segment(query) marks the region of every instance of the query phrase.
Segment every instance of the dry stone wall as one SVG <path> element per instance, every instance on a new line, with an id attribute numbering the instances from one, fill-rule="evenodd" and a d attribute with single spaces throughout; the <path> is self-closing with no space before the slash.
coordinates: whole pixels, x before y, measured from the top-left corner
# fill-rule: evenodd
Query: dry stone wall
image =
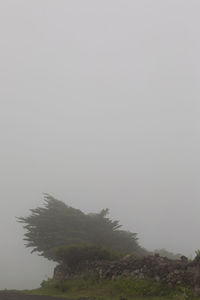
<path id="1" fill-rule="evenodd" d="M 200 260 L 196 259 L 190 262 L 186 257 L 182 256 L 180 260 L 171 260 L 165 257 L 161 257 L 157 255 L 140 258 L 136 258 L 129 256 L 125 257 L 123 260 L 110 262 L 103 261 L 103 262 L 98 261 L 94 262 L 87 262 L 84 264 L 73 270 L 71 270 L 65 265 L 59 265 L 55 268 L 54 273 L 54 278 L 59 279 L 65 279 L 73 277 L 81 274 L 86 271 L 96 273 L 99 279 L 105 278 L 108 279 L 113 280 L 121 276 L 130 277 L 135 277 L 139 279 L 150 278 L 157 282 L 162 282 L 166 284 L 171 287 L 178 285 L 186 285 L 191 287 L 194 291 L 196 295 L 200 295 Z"/>

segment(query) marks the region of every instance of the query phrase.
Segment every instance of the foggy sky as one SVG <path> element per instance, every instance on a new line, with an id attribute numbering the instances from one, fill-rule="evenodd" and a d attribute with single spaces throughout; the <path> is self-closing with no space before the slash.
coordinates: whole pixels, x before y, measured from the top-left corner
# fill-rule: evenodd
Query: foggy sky
<path id="1" fill-rule="evenodd" d="M 199 229 L 200 225 L 199 213 L 200 209 L 200 135 L 199 131 L 200 125 L 200 82 L 200 21 L 199 17 L 200 5 L 199 0 L 100 0 L 6 0 L 0 2 L 0 134 L 1 141 L 0 154 L 1 163 L 0 214 L 1 223 L 0 230 L 1 247 L 0 254 L 0 288 L 32 288 L 38 286 L 41 281 L 52 275 L 54 265 L 46 260 L 30 254 L 23 244 L 23 231 L 20 224 L 16 223 L 15 216 L 26 216 L 30 209 L 42 204 L 42 193 L 47 192 L 68 204 L 85 212 L 96 212 L 103 208 L 109 207 L 113 219 L 119 219 L 125 228 L 138 233 L 140 244 L 150 250 L 161 248 L 189 255 L 200 247 Z"/>

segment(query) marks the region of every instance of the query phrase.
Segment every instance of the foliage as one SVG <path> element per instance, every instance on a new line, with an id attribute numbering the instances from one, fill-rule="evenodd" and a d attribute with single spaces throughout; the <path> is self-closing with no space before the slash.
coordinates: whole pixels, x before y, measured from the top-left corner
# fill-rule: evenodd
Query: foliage
<path id="1" fill-rule="evenodd" d="M 196 254 L 195 259 L 200 259 L 200 250 L 199 249 L 195 251 L 195 256 Z"/>
<path id="2" fill-rule="evenodd" d="M 121 277 L 115 280 L 101 280 L 101 283 L 96 276 L 92 274 L 86 274 L 82 276 L 77 278 L 60 281 L 53 279 L 48 280 L 43 282 L 40 289 L 34 292 L 35 294 L 57 296 L 64 296 L 70 298 L 78 298 L 82 297 L 100 299 L 119 299 L 123 298 L 128 299 L 135 299 L 136 296 L 138 300 L 141 299 L 151 299 L 180 300 L 193 299 L 191 291 L 188 289 L 183 287 L 179 287 L 175 289 L 158 282 L 154 282 L 149 279 L 141 279 Z"/>
<path id="3" fill-rule="evenodd" d="M 80 245 L 76 245 L 72 246 L 64 247 L 59 247 L 56 252 L 56 256 L 57 260 L 63 263 L 69 265 L 67 266 L 74 269 L 86 261 L 105 260 L 116 260 L 120 258 L 119 254 L 113 251 L 100 247 L 93 245 L 86 245 L 78 246 Z"/>
<path id="4" fill-rule="evenodd" d="M 169 251 L 166 251 L 168 250 L 161 248 L 163 249 L 158 249 L 154 250 L 154 253 L 156 253 L 163 257 L 166 257 L 173 260 L 177 260 L 181 258 L 182 254 L 179 253 L 175 254 Z"/>
<path id="5" fill-rule="evenodd" d="M 56 247 L 85 244 L 91 244 L 121 252 L 122 253 L 139 253 L 143 251 L 137 242 L 136 234 L 128 231 L 122 230 L 118 220 L 111 220 L 108 216 L 109 210 L 104 208 L 100 213 L 90 214 L 86 214 L 79 210 L 71 207 L 47 194 L 45 194 L 44 207 L 39 207 L 35 209 L 31 209 L 31 214 L 26 217 L 18 217 L 18 222 L 23 223 L 26 231 L 24 240 L 26 241 L 26 247 L 32 248 L 32 252 L 37 252 L 41 255 L 49 259 L 56 260 Z"/>

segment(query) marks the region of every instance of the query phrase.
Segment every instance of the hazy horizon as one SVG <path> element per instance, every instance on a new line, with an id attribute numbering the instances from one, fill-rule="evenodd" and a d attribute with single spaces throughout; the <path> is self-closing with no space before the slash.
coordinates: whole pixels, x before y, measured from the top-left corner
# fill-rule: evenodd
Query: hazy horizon
<path id="1" fill-rule="evenodd" d="M 200 46 L 199 36 L 200 26 L 199 13 L 200 1 L 172 0 L 165 1 L 155 0 L 112 0 L 106 1 L 82 0 L 33 0 L 8 0 L 0 2 L 1 64 L 0 112 L 1 160 L 1 193 L 0 210 L 1 224 L 0 289 L 9 288 L 32 288 L 38 286 L 41 281 L 52 275 L 54 264 L 32 253 L 24 247 L 22 226 L 16 222 L 16 216 L 24 216 L 29 214 L 29 209 L 42 205 L 44 191 L 72 206 L 87 212 L 95 212 L 108 207 L 112 218 L 119 219 L 126 229 L 138 233 L 139 243 L 149 250 L 164 248 L 170 251 L 191 255 L 200 247 L 198 236 L 200 224 L 199 214 L 200 142 L 200 103 L 199 98 L 200 58 L 199 54 Z"/>

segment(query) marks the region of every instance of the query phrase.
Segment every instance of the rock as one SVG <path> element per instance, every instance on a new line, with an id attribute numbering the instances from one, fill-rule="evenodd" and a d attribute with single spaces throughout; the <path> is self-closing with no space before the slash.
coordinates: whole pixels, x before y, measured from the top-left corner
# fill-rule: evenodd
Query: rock
<path id="1" fill-rule="evenodd" d="M 200 297 L 200 287 L 198 286 L 199 287 L 195 286 L 194 291 L 194 295 L 198 297 L 199 295 Z"/>
<path id="2" fill-rule="evenodd" d="M 131 254 L 127 254 L 127 255 L 123 257 L 123 260 L 128 260 L 133 256 Z"/>
<path id="3" fill-rule="evenodd" d="M 181 256 L 181 261 L 185 263 L 187 263 L 188 262 L 188 258 L 185 256 Z"/>
<path id="4" fill-rule="evenodd" d="M 155 276 L 155 281 L 158 282 L 160 281 L 160 277 L 159 276 Z"/>
<path id="5" fill-rule="evenodd" d="M 99 280 L 103 278 L 114 280 L 120 276 L 131 277 L 140 278 L 138 279 L 150 278 L 156 281 L 154 282 L 161 282 L 166 283 L 170 288 L 178 284 L 185 286 L 185 284 L 189 285 L 195 292 L 195 293 L 200 295 L 200 261 L 196 260 L 189 262 L 186 257 L 182 256 L 180 260 L 172 260 L 165 258 L 158 256 L 160 255 L 149 256 L 141 258 L 134 258 L 130 255 L 119 261 L 109 262 L 105 261 L 87 262 L 72 272 L 66 265 L 59 265 L 55 268 L 54 273 L 54 278 L 59 279 L 64 279 L 80 275 L 81 274 L 86 271 L 92 273 L 96 273 Z"/>

